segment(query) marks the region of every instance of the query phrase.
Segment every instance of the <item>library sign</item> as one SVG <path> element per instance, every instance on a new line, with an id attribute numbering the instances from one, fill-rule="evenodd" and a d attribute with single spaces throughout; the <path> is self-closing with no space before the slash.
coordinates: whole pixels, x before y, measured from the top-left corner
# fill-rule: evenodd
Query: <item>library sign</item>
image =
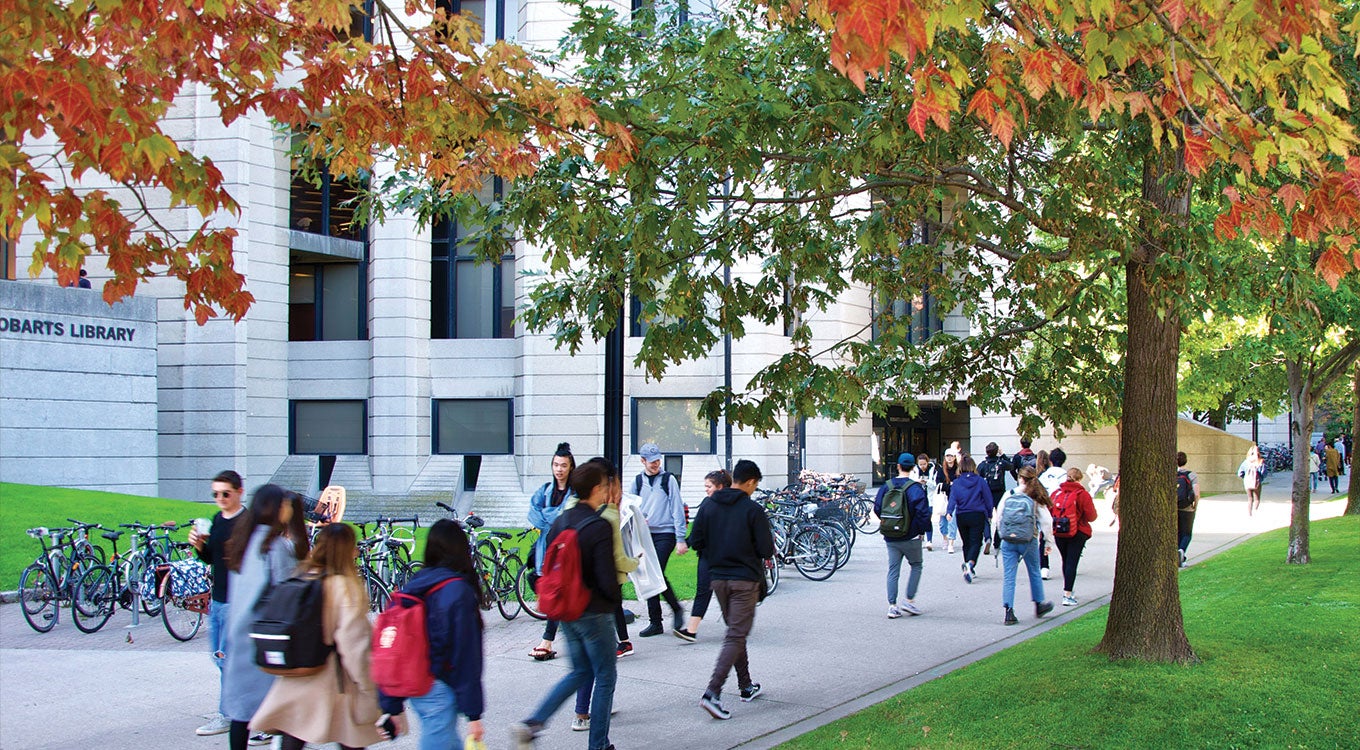
<path id="1" fill-rule="evenodd" d="M 15 337 L 53 338 L 123 342 L 133 343 L 137 331 L 136 327 L 93 324 L 66 320 L 55 320 L 39 318 L 21 318 L 9 316 L 0 316 L 0 333 Z"/>

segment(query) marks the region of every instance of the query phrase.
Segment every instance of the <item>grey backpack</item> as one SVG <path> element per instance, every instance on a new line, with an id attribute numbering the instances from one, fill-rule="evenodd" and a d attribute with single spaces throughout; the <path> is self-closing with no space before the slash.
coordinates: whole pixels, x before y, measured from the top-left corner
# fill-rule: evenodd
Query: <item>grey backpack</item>
<path id="1" fill-rule="evenodd" d="M 1021 492 L 1012 492 L 1003 501 L 999 532 L 1001 540 L 1019 544 L 1028 544 L 1038 536 L 1038 524 L 1036 504 L 1029 496 Z"/>

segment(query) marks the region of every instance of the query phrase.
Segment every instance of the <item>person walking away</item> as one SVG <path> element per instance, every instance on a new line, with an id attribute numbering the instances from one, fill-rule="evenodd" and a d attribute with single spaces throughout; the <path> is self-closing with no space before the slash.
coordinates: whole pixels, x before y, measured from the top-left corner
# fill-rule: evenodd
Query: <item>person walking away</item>
<path id="1" fill-rule="evenodd" d="M 685 628 L 673 631 L 676 636 L 682 640 L 691 643 L 696 641 L 698 628 L 704 618 L 712 597 L 710 572 L 704 555 L 698 554 L 696 577 L 696 593 L 690 612 L 689 620 Z M 730 488 L 732 484 L 732 475 L 722 468 L 708 473 L 704 478 L 705 499 L 709 498 L 717 491 Z"/>
<path id="2" fill-rule="evenodd" d="M 1038 473 L 1034 467 L 1024 467 L 1018 472 L 1019 484 L 1003 499 L 999 524 L 1002 538 L 1001 555 L 1004 570 L 1003 589 L 1004 625 L 1019 624 L 1013 609 L 1016 578 L 1019 564 L 1023 559 L 1028 573 L 1031 597 L 1034 602 L 1036 617 L 1042 617 L 1053 609 L 1053 604 L 1044 598 L 1043 582 L 1038 569 L 1041 531 L 1048 530 L 1051 534 L 1052 524 L 1049 495 L 1038 479 Z"/>
<path id="3" fill-rule="evenodd" d="M 1341 462 L 1339 453 L 1334 447 L 1329 445 L 1325 451 L 1325 469 L 1330 488 L 1332 494 L 1337 494 L 1339 491 L 1339 476 L 1341 472 Z M 1259 490 L 1258 492 L 1258 503 L 1259 501 Z"/>
<path id="4" fill-rule="evenodd" d="M 993 499 L 993 512 L 1006 492 L 1006 475 L 1012 473 L 1012 466 L 1009 458 L 999 454 L 999 445 L 994 442 L 989 442 L 985 449 L 986 457 L 978 466 L 978 472 L 987 484 Z M 990 523 L 988 527 L 984 532 L 984 548 L 982 554 L 987 555 L 991 553 L 994 546 L 999 546 L 999 537 L 995 535 Z"/>
<path id="5" fill-rule="evenodd" d="M 733 467 L 733 487 L 715 492 L 700 508 L 694 520 L 691 538 L 697 551 L 708 559 L 713 593 L 721 607 L 727 630 L 706 690 L 700 700 L 700 706 L 715 719 L 730 719 L 731 713 L 722 705 L 721 692 L 729 674 L 735 667 L 741 701 L 749 703 L 761 693 L 761 685 L 753 681 L 750 674 L 747 640 L 752 630 L 757 605 L 761 598 L 765 573 L 763 560 L 774 555 L 774 545 L 768 518 L 763 508 L 749 496 L 758 488 L 762 476 L 758 467 L 753 461 L 742 459 Z"/>
<path id="6" fill-rule="evenodd" d="M 911 453 L 901 453 L 897 461 L 897 476 L 881 486 L 875 498 L 874 511 L 880 520 L 880 532 L 884 539 L 888 554 L 887 591 L 889 619 L 896 619 L 904 613 L 914 616 L 922 615 L 922 610 L 914 603 L 923 570 L 922 532 L 930 527 L 931 506 L 923 483 L 912 475 L 917 461 Z M 907 584 L 905 602 L 899 607 L 898 600 L 901 564 L 904 558 L 908 562 L 910 569 Z M 890 507 L 887 512 L 891 517 L 885 521 L 885 500 Z M 901 498 L 893 498 L 891 494 L 899 492 Z"/>
<path id="7" fill-rule="evenodd" d="M 1311 483 L 1310 488 L 1311 492 L 1316 492 L 1319 481 L 1322 474 L 1322 464 L 1321 460 L 1317 454 L 1310 450 L 1308 454 L 1309 460 L 1309 467 Z"/>
<path id="8" fill-rule="evenodd" d="M 662 623 L 661 597 L 665 598 L 672 611 L 672 628 L 678 630 L 684 627 L 684 611 L 668 579 L 663 576 L 672 553 L 683 555 L 688 551 L 685 535 L 686 526 L 685 507 L 680 495 L 679 481 L 675 476 L 662 470 L 663 455 L 655 443 L 646 443 L 639 450 L 643 469 L 634 480 L 634 493 L 642 498 L 641 509 L 648 526 L 666 587 L 662 593 L 647 600 L 649 625 L 638 634 L 644 638 L 661 634 L 664 630 Z"/>
<path id="9" fill-rule="evenodd" d="M 1192 535 L 1195 516 L 1201 493 L 1197 474 L 1185 468 L 1188 458 L 1184 451 L 1178 451 L 1177 456 L 1178 471 L 1177 476 L 1177 501 L 1178 517 L 1177 532 L 1180 567 L 1185 566 Z"/>
<path id="10" fill-rule="evenodd" d="M 209 640 L 213 661 L 219 672 L 219 702 L 217 714 L 207 723 L 195 729 L 198 736 L 209 736 L 226 733 L 230 728 L 230 722 L 222 708 L 227 613 L 228 607 L 227 591 L 228 587 L 227 544 L 244 509 L 242 502 L 243 484 L 240 474 L 230 469 L 217 474 L 211 481 L 211 494 L 219 510 L 211 519 L 208 534 L 203 534 L 195 527 L 189 531 L 188 539 L 200 561 L 210 565 L 213 582 L 208 612 Z"/>
<path id="11" fill-rule="evenodd" d="M 1097 512 L 1090 494 L 1083 482 L 1084 474 L 1080 469 L 1073 467 L 1067 470 L 1067 478 L 1051 496 L 1055 545 L 1061 554 L 1063 578 L 1062 606 L 1076 606 L 1078 603 L 1074 595 L 1074 584 L 1080 559 L 1086 544 L 1093 535 L 1091 522 L 1097 519 Z"/>
<path id="12" fill-rule="evenodd" d="M 1332 444 L 1333 449 L 1337 452 L 1339 459 L 1338 467 L 1340 476 L 1345 474 L 1346 460 L 1347 452 L 1342 438 L 1339 434 Z"/>
<path id="13" fill-rule="evenodd" d="M 281 735 L 281 750 L 302 750 L 307 743 L 338 743 L 343 750 L 366 747 L 383 739 L 374 723 L 382 713 L 378 703 L 378 694 L 369 674 L 369 657 L 372 634 L 368 618 L 369 600 L 354 563 L 358 544 L 352 527 L 338 523 L 320 527 L 312 550 L 295 575 L 322 578 L 322 630 L 325 642 L 335 647 L 321 671 L 305 676 L 279 676 L 273 683 L 251 722 L 251 729 Z"/>
<path id="14" fill-rule="evenodd" d="M 384 713 L 376 722 L 380 728 L 390 716 L 399 735 L 405 733 L 404 703 L 409 702 L 420 720 L 419 750 L 455 750 L 462 747 L 457 728 L 458 714 L 464 714 L 468 723 L 468 736 L 477 741 L 484 740 L 484 729 L 481 717 L 485 706 L 483 683 L 484 639 L 480 609 L 487 601 L 474 567 L 468 537 L 462 527 L 452 519 L 441 519 L 431 527 L 425 545 L 423 566 L 400 591 L 424 600 L 430 671 L 434 679 L 430 691 L 422 696 L 388 696 L 380 693 L 380 703 Z"/>
<path id="15" fill-rule="evenodd" d="M 951 485 L 947 509 L 947 515 L 956 525 L 962 540 L 963 561 L 962 568 L 964 580 L 971 584 L 976 574 L 976 566 L 994 506 L 992 493 L 987 483 L 978 475 L 976 462 L 971 456 L 965 455 L 961 459 L 959 476 Z"/>
<path id="16" fill-rule="evenodd" d="M 229 731 L 229 750 L 245 750 L 246 746 L 268 744 L 272 739 L 265 733 L 250 734 L 248 726 L 276 678 L 257 668 L 249 635 L 256 603 L 269 588 L 288 579 L 310 549 L 300 496 L 275 485 L 267 484 L 255 489 L 249 510 L 240 516 L 227 543 L 228 590 L 227 599 L 232 605 L 228 611 L 222 693 L 223 714 L 232 722 Z"/>
<path id="17" fill-rule="evenodd" d="M 598 513 L 614 494 L 609 479 L 611 471 L 593 460 L 572 471 L 569 482 L 578 499 L 577 505 L 561 513 L 549 531 L 548 544 L 569 528 L 575 531 L 581 570 L 580 584 L 589 592 L 589 601 L 579 619 L 561 622 L 573 668 L 551 688 L 531 715 L 511 728 L 513 745 L 521 750 L 530 749 L 550 718 L 584 681 L 592 678 L 594 687 L 591 700 L 588 750 L 606 750 L 612 746 L 609 740 L 610 719 L 616 680 L 617 660 L 613 613 L 621 602 L 621 589 L 618 583 L 610 526 Z"/>
<path id="18" fill-rule="evenodd" d="M 1032 443 L 1031 439 L 1023 436 L 1020 440 L 1021 449 L 1011 459 L 1011 473 L 1012 479 L 1018 482 L 1018 471 L 1026 466 L 1034 467 L 1038 470 L 1037 463 L 1038 458 L 1036 453 L 1031 449 Z"/>
<path id="19" fill-rule="evenodd" d="M 540 531 L 539 536 L 533 549 L 534 584 L 542 571 L 542 562 L 546 547 L 547 532 L 568 501 L 575 497 L 568 483 L 569 475 L 577 466 L 568 442 L 561 442 L 551 460 L 552 479 L 538 488 L 531 498 L 528 518 L 529 524 Z M 555 658 L 556 654 L 552 647 L 558 631 L 558 622 L 547 619 L 540 643 L 532 649 L 529 655 L 538 662 Z"/>
<path id="20" fill-rule="evenodd" d="M 935 525 L 935 515 L 943 513 L 947 504 L 947 495 L 945 500 L 937 502 L 937 498 L 943 493 L 944 475 L 937 465 L 933 463 L 930 456 L 925 453 L 916 454 L 916 466 L 912 475 L 915 480 L 922 483 L 932 506 L 932 522 L 925 532 L 925 551 L 933 551 L 933 529 Z"/>
<path id="21" fill-rule="evenodd" d="M 1040 482 L 1051 496 L 1067 478 L 1067 471 L 1065 467 L 1066 457 L 1065 451 L 1061 447 L 1057 447 L 1052 452 L 1042 451 L 1038 452 L 1036 469 Z M 1050 580 L 1050 558 L 1049 551 L 1051 538 L 1041 532 L 1040 542 L 1041 554 L 1040 560 L 1041 576 L 1043 580 Z"/>
<path id="22" fill-rule="evenodd" d="M 949 493 L 953 483 L 960 475 L 959 464 L 960 453 L 956 450 L 952 448 L 946 450 L 939 468 L 939 475 L 942 479 L 938 492 L 933 499 L 937 505 L 934 511 L 938 514 L 940 531 L 947 544 L 947 554 L 954 554 L 956 550 L 956 543 L 958 539 L 958 530 L 954 521 L 948 510 L 948 503 Z"/>
<path id="23" fill-rule="evenodd" d="M 1259 507 L 1261 496 L 1261 485 L 1266 473 L 1265 464 L 1259 453 L 1258 447 L 1254 444 L 1249 447 L 1245 460 L 1239 465 L 1238 474 L 1243 482 L 1244 489 L 1248 498 L 1248 507 L 1249 517 Z"/>

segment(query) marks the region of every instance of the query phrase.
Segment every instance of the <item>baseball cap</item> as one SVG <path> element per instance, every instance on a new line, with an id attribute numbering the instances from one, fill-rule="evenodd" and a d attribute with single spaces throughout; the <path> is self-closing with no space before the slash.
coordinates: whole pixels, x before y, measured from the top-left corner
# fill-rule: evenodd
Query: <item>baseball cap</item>
<path id="1" fill-rule="evenodd" d="M 658 446 L 654 443 L 646 443 L 639 449 L 639 454 L 644 461 L 651 462 L 660 459 L 663 455 Z"/>
<path id="2" fill-rule="evenodd" d="M 909 466 L 914 466 L 916 462 L 915 456 L 912 453 L 905 453 L 900 454 L 897 461 L 898 465 Z"/>

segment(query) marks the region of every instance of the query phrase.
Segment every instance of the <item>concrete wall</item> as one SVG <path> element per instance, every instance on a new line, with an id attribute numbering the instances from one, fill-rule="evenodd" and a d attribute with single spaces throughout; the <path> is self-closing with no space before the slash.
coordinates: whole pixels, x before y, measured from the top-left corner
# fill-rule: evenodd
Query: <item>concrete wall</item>
<path id="1" fill-rule="evenodd" d="M 95 289 L 66 288 L 30 281 L 0 281 L 0 481 L 112 491 L 153 496 L 157 494 L 157 329 L 155 300 L 137 297 L 109 306 Z"/>
<path id="2" fill-rule="evenodd" d="M 1251 443 L 1243 438 L 1182 418 L 1178 422 L 1177 448 L 1187 453 L 1188 461 L 1187 468 L 1198 473 L 1202 492 L 1242 492 L 1242 483 L 1235 473 Z M 1068 433 L 1060 443 L 1068 457 L 1067 465 L 1085 470 L 1092 463 L 1118 473 L 1119 433 L 1116 427 L 1110 426 L 1092 432 Z M 1055 444 L 1051 437 L 1045 440 L 1036 440 L 1034 446 L 1036 450 L 1040 448 L 1051 449 Z"/>

